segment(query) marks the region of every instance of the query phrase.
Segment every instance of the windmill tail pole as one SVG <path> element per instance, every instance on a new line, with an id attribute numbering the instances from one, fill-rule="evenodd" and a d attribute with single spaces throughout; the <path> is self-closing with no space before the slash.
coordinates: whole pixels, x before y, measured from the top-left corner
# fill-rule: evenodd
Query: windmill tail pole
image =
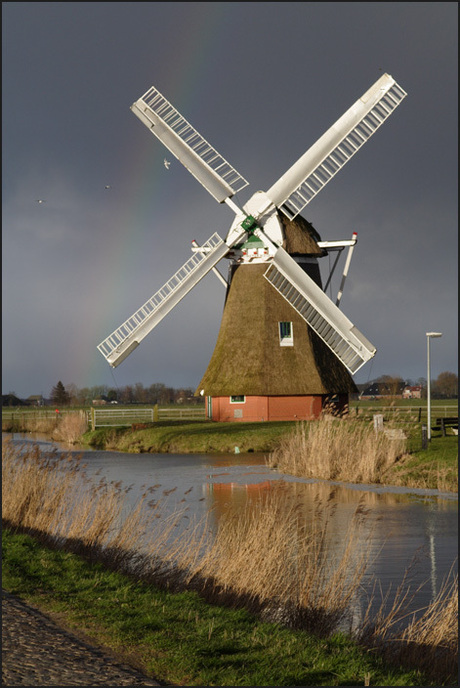
<path id="1" fill-rule="evenodd" d="M 345 264 L 341 282 L 336 301 L 336 306 L 339 307 L 340 301 L 343 294 L 344 285 L 347 277 L 350 264 L 353 252 L 357 239 L 357 233 L 353 231 L 352 239 L 355 242 L 349 247 Z"/>

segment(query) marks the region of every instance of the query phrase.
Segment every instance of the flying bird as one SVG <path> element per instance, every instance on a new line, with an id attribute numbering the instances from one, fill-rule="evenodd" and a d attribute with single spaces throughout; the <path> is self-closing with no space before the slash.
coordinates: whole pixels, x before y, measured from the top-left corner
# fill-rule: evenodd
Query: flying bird
<path id="1" fill-rule="evenodd" d="M 105 185 L 105 189 L 111 189 L 111 185 Z"/>
<path id="2" fill-rule="evenodd" d="M 165 158 L 164 160 L 164 164 L 166 169 L 169 169 L 171 163 Z"/>
<path id="3" fill-rule="evenodd" d="M 46 201 L 42 199 L 36 199 L 36 202 L 40 204 L 45 203 Z"/>

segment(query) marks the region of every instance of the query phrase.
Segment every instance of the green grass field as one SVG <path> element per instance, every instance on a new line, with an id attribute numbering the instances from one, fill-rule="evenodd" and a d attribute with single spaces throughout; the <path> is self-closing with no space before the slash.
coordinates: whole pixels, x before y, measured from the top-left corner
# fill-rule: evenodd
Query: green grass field
<path id="1" fill-rule="evenodd" d="M 235 452 L 235 446 L 242 452 L 266 452 L 274 448 L 281 437 L 294 428 L 296 422 L 242 423 L 218 423 L 207 421 L 187 421 L 160 421 L 141 429 L 123 428 L 101 428 L 88 432 L 82 439 L 93 447 L 114 449 L 118 451 L 139 452 L 207 453 Z"/>

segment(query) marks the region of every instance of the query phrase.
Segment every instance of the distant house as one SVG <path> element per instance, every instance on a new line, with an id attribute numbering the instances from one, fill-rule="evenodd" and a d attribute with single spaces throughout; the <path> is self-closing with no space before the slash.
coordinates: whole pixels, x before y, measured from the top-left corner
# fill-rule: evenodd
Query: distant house
<path id="1" fill-rule="evenodd" d="M 45 405 L 45 401 L 42 395 L 32 395 L 27 398 L 26 403 L 33 406 L 43 406 Z"/>
<path id="2" fill-rule="evenodd" d="M 402 396 L 403 398 L 408 399 L 420 399 L 422 395 L 422 387 L 420 386 L 406 386 L 403 391 Z"/>
<path id="3" fill-rule="evenodd" d="M 106 405 L 108 402 L 108 398 L 104 396 L 102 396 L 100 397 L 92 400 L 92 404 L 93 406 Z"/>

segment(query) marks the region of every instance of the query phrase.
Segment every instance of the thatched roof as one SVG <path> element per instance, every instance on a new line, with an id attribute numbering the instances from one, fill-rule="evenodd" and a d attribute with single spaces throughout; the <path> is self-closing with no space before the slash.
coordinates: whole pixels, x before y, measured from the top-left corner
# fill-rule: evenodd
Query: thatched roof
<path id="1" fill-rule="evenodd" d="M 197 390 L 209 396 L 248 395 L 309 395 L 356 392 L 356 387 L 349 373 L 332 352 L 309 327 L 286 300 L 281 296 L 263 276 L 267 264 L 242 264 L 236 268 L 229 288 L 217 342 L 210 362 Z M 280 347 L 279 336 L 279 321 L 293 322 L 294 347 Z"/>
<path id="2" fill-rule="evenodd" d="M 320 236 L 311 223 L 310 223 L 299 215 L 293 220 L 289 220 L 283 213 L 279 212 L 278 216 L 283 226 L 285 236 L 285 240 L 283 243 L 283 247 L 289 254 L 318 256 L 326 255 L 325 251 L 317 245 L 317 241 L 321 240 Z"/>

